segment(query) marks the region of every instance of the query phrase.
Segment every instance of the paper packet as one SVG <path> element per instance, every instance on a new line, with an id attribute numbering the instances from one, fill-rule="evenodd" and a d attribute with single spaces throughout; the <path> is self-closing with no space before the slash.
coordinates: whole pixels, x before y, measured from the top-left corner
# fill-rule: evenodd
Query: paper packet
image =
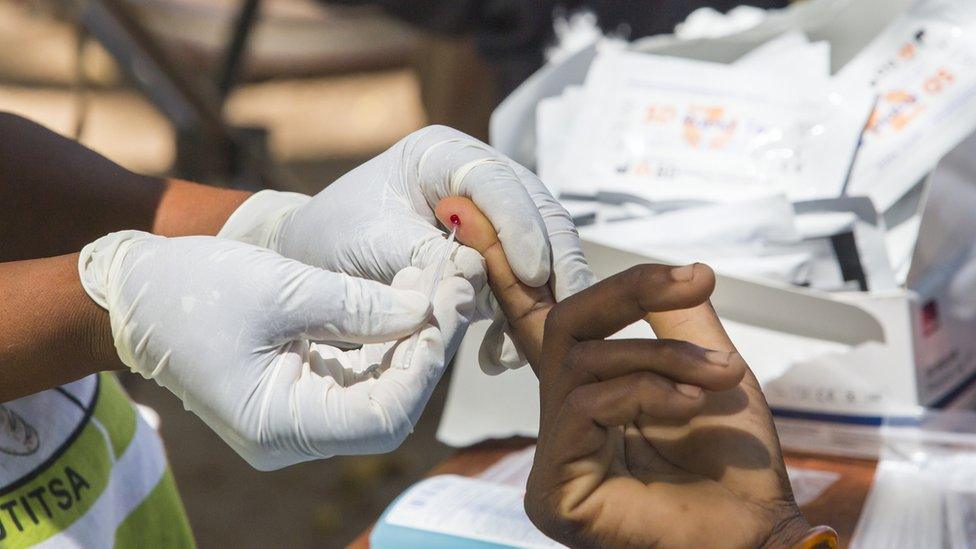
<path id="1" fill-rule="evenodd" d="M 976 3 L 971 0 L 919 0 L 900 17 L 895 20 L 866 48 L 841 70 L 837 77 L 848 85 L 872 89 L 878 96 L 878 101 L 866 128 L 846 193 L 853 196 L 870 196 L 879 211 L 885 212 L 930 172 L 942 157 L 976 129 Z"/>
<path id="2" fill-rule="evenodd" d="M 775 194 L 786 194 L 794 200 L 836 196 L 842 189 L 858 137 L 874 99 L 868 93 L 837 88 L 820 79 L 800 80 L 793 75 L 780 76 L 744 67 L 629 52 L 605 51 L 595 59 L 586 80 L 580 106 L 557 176 L 563 192 L 575 196 L 591 196 L 601 191 L 629 194 L 650 201 L 687 201 L 720 202 L 752 199 Z"/>

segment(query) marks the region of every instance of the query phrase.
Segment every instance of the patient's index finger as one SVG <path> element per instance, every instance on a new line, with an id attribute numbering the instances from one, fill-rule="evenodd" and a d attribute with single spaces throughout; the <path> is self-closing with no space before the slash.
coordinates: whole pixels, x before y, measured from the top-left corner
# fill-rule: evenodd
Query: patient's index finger
<path id="1" fill-rule="evenodd" d="M 714 287 L 714 273 L 704 264 L 695 264 L 677 268 L 660 265 L 639 265 L 610 277 L 560 303 L 553 312 L 549 322 L 553 337 L 571 337 L 578 341 L 603 339 L 652 313 L 695 307 L 707 301 Z"/>
<path id="2" fill-rule="evenodd" d="M 536 368 L 540 356 L 546 316 L 555 302 L 548 285 L 531 287 L 521 282 L 512 270 L 496 231 L 490 222 L 471 200 L 463 197 L 449 197 L 441 200 L 435 208 L 435 216 L 448 228 L 457 226 L 456 239 L 461 243 L 476 250 L 484 257 L 491 289 L 511 325 L 516 342 L 531 364 Z"/>

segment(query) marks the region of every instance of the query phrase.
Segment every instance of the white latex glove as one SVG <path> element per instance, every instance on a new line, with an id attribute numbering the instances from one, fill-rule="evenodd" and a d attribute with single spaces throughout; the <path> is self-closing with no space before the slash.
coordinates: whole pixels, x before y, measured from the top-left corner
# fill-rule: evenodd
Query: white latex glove
<path id="1" fill-rule="evenodd" d="M 426 280 L 418 268 L 407 269 L 395 276 L 392 287 L 311 267 L 256 246 L 210 237 L 163 238 L 136 231 L 110 234 L 83 248 L 79 264 L 80 276 L 87 293 L 109 312 L 115 345 L 123 362 L 131 369 L 169 389 L 256 469 L 268 470 L 333 455 L 388 452 L 398 446 L 413 427 L 461 338 L 474 308 L 474 293 L 469 283 L 460 277 L 445 277 L 433 299 L 434 322 L 426 296 L 418 291 Z M 402 344 L 389 342 L 423 329 L 412 353 Z M 312 340 L 366 343 L 361 349 L 346 351 Z M 372 376 L 361 373 L 376 362 L 381 366 Z"/>
<path id="2" fill-rule="evenodd" d="M 425 267 L 440 259 L 447 244 L 444 231 L 438 227 L 433 208 L 443 197 L 464 196 L 473 200 L 492 222 L 515 274 L 525 283 L 535 287 L 549 282 L 558 301 L 591 285 L 594 279 L 581 251 L 578 235 L 569 215 L 534 174 L 478 140 L 445 126 L 433 126 L 414 132 L 378 156 L 346 174 L 312 198 L 300 194 L 262 191 L 250 198 L 231 216 L 219 236 L 260 245 L 307 264 L 387 283 L 406 266 Z M 454 244 L 448 252 L 456 267 L 474 286 L 479 295 L 478 318 L 496 318 L 480 350 L 482 368 L 491 374 L 526 364 L 507 335 L 507 324 L 490 297 L 482 258 L 474 250 Z"/>

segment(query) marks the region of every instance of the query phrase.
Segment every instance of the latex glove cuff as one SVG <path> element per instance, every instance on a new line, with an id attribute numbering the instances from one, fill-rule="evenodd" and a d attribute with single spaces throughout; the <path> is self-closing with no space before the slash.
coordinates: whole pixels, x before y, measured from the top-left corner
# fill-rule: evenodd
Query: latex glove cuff
<path id="1" fill-rule="evenodd" d="M 132 230 L 127 230 L 108 234 L 88 244 L 81 250 L 78 264 L 79 276 L 82 286 L 91 299 L 104 309 L 108 310 L 110 301 L 109 282 L 113 269 L 117 269 L 126 251 L 133 241 L 152 235 L 144 232 Z"/>
<path id="2" fill-rule="evenodd" d="M 228 219 L 217 235 L 217 237 L 234 240 L 278 251 L 276 244 L 277 234 L 282 223 L 292 212 L 310 201 L 312 197 L 299 193 L 270 190 L 263 190 L 249 197 Z"/>
<path id="3" fill-rule="evenodd" d="M 112 283 L 121 268 L 125 257 L 132 245 L 147 239 L 164 238 L 159 236 L 136 230 L 128 230 L 108 234 L 86 245 L 80 252 L 78 265 L 80 281 L 86 293 L 101 307 L 109 312 L 114 345 L 121 361 L 132 370 L 137 371 L 137 361 L 133 350 L 125 342 L 124 334 L 119 334 L 124 322 L 120 323 L 118 316 L 111 314 L 114 304 L 119 301 L 119 286 Z"/>

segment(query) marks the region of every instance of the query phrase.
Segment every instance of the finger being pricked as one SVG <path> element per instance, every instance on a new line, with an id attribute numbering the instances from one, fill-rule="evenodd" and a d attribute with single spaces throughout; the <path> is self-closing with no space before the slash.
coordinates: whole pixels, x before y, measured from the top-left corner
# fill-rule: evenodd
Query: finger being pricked
<path id="1" fill-rule="evenodd" d="M 445 227 L 457 226 L 457 241 L 475 250 L 484 257 L 490 287 L 513 330 L 516 342 L 538 374 L 544 324 L 548 313 L 555 302 L 549 286 L 531 287 L 521 282 L 510 267 L 503 246 L 490 222 L 477 208 L 471 200 L 461 197 L 449 197 L 440 201 L 435 208 L 435 214 Z"/>

